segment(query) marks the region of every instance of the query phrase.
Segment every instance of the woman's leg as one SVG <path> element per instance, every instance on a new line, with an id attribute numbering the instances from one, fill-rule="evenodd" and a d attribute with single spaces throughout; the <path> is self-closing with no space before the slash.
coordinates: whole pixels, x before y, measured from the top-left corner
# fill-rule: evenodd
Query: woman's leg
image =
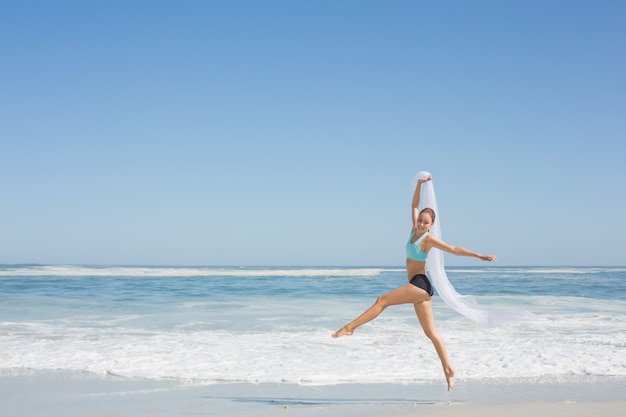
<path id="1" fill-rule="evenodd" d="M 356 319 L 343 327 L 331 336 L 335 338 L 345 335 L 352 335 L 354 330 L 358 327 L 374 319 L 388 306 L 402 304 L 411 303 L 415 304 L 430 298 L 428 294 L 423 290 L 411 284 L 407 284 L 379 297 L 374 304 Z"/>
<path id="2" fill-rule="evenodd" d="M 454 387 L 454 375 L 455 373 L 449 362 L 446 348 L 442 338 L 439 335 L 436 329 L 432 309 L 432 298 L 426 301 L 413 304 L 419 321 L 425 334 L 432 342 L 441 361 L 448 386 L 448 392 Z"/>

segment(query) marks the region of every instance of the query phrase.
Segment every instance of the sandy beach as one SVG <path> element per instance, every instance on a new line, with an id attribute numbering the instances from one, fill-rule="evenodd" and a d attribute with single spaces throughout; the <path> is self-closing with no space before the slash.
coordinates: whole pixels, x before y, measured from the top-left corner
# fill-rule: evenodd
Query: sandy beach
<path id="1" fill-rule="evenodd" d="M 205 416 L 260 417 L 286 416 L 290 417 L 341 416 L 430 416 L 449 417 L 462 415 L 466 417 L 537 416 L 626 416 L 625 379 L 604 379 L 572 382 L 499 384 L 496 380 L 492 383 L 465 383 L 461 380 L 452 392 L 448 393 L 443 386 L 427 384 L 353 384 L 326 386 L 304 386 L 293 384 L 230 384 L 198 385 L 169 381 L 148 381 L 120 379 L 114 376 L 101 377 L 85 374 L 61 374 L 53 372 L 21 373 L 17 375 L 5 375 L 0 378 L 1 417 L 103 417 L 107 416 L 126 417 Z"/>

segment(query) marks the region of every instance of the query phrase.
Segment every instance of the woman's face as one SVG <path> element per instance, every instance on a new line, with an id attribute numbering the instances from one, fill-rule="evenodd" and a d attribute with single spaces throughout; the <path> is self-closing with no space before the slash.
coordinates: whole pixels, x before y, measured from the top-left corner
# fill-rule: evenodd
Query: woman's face
<path id="1" fill-rule="evenodd" d="M 432 225 L 432 221 L 431 216 L 427 213 L 422 213 L 418 215 L 417 224 L 417 228 L 420 230 L 428 230 Z"/>

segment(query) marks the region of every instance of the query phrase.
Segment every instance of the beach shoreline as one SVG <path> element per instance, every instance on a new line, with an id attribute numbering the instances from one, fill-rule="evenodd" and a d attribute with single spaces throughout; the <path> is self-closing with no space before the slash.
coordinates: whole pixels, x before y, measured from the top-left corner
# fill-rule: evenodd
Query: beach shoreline
<path id="1" fill-rule="evenodd" d="M 187 416 L 269 417 L 274 416 L 304 417 L 323 416 L 335 417 L 352 415 L 367 416 L 452 416 L 461 413 L 465 416 L 527 416 L 531 414 L 557 416 L 588 415 L 623 416 L 626 403 L 623 393 L 626 388 L 626 378 L 592 378 L 573 381 L 533 383 L 529 381 L 521 383 L 459 381 L 453 392 L 447 392 L 442 384 L 368 384 L 302 385 L 283 383 L 229 383 L 205 385 L 175 380 L 145 380 L 120 378 L 112 375 L 98 376 L 92 374 L 48 371 L 22 372 L 0 376 L 1 417 L 62 417 L 148 416 L 152 417 Z"/>
<path id="2" fill-rule="evenodd" d="M 457 372 L 455 390 L 448 391 L 435 350 L 421 330 L 411 307 L 387 309 L 384 315 L 349 338 L 331 339 L 332 332 L 381 294 L 407 279 L 402 271 L 382 270 L 367 274 L 363 269 L 301 269 L 269 268 L 243 270 L 134 268 L 116 268 L 6 267 L 0 285 L 2 292 L 0 334 L 0 417 L 167 417 L 218 416 L 238 417 L 449 416 L 562 416 L 582 415 L 625 416 L 626 368 L 626 330 L 623 269 L 555 268 L 550 270 L 529 268 L 451 270 L 461 291 L 470 293 L 476 280 L 488 282 L 478 300 L 485 308 L 530 310 L 537 314 L 537 320 L 496 327 L 479 327 L 451 310 L 437 298 L 433 304 L 439 330 L 446 341 Z M 585 294 L 572 293 L 584 284 Z"/>

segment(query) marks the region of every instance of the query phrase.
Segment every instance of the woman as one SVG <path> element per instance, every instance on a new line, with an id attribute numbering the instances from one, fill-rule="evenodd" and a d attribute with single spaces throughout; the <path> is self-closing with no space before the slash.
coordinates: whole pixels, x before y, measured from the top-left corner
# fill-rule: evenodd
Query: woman
<path id="1" fill-rule="evenodd" d="M 433 179 L 429 176 L 418 180 L 412 201 L 412 230 L 406 246 L 407 257 L 406 262 L 407 275 L 409 283 L 379 297 L 374 304 L 356 319 L 335 332 L 332 337 L 336 338 L 345 335 L 352 335 L 356 328 L 374 319 L 388 306 L 409 303 L 413 304 L 419 321 L 425 334 L 432 342 L 441 361 L 449 390 L 454 386 L 454 371 L 449 362 L 445 345 L 438 333 L 435 326 L 432 310 L 432 304 L 433 288 L 426 274 L 426 260 L 429 252 L 433 247 L 455 255 L 475 257 L 485 261 L 496 261 L 496 255 L 483 255 L 461 247 L 451 245 L 431 235 L 429 231 L 435 220 L 435 212 L 430 207 L 419 211 L 420 196 L 422 184 Z"/>

